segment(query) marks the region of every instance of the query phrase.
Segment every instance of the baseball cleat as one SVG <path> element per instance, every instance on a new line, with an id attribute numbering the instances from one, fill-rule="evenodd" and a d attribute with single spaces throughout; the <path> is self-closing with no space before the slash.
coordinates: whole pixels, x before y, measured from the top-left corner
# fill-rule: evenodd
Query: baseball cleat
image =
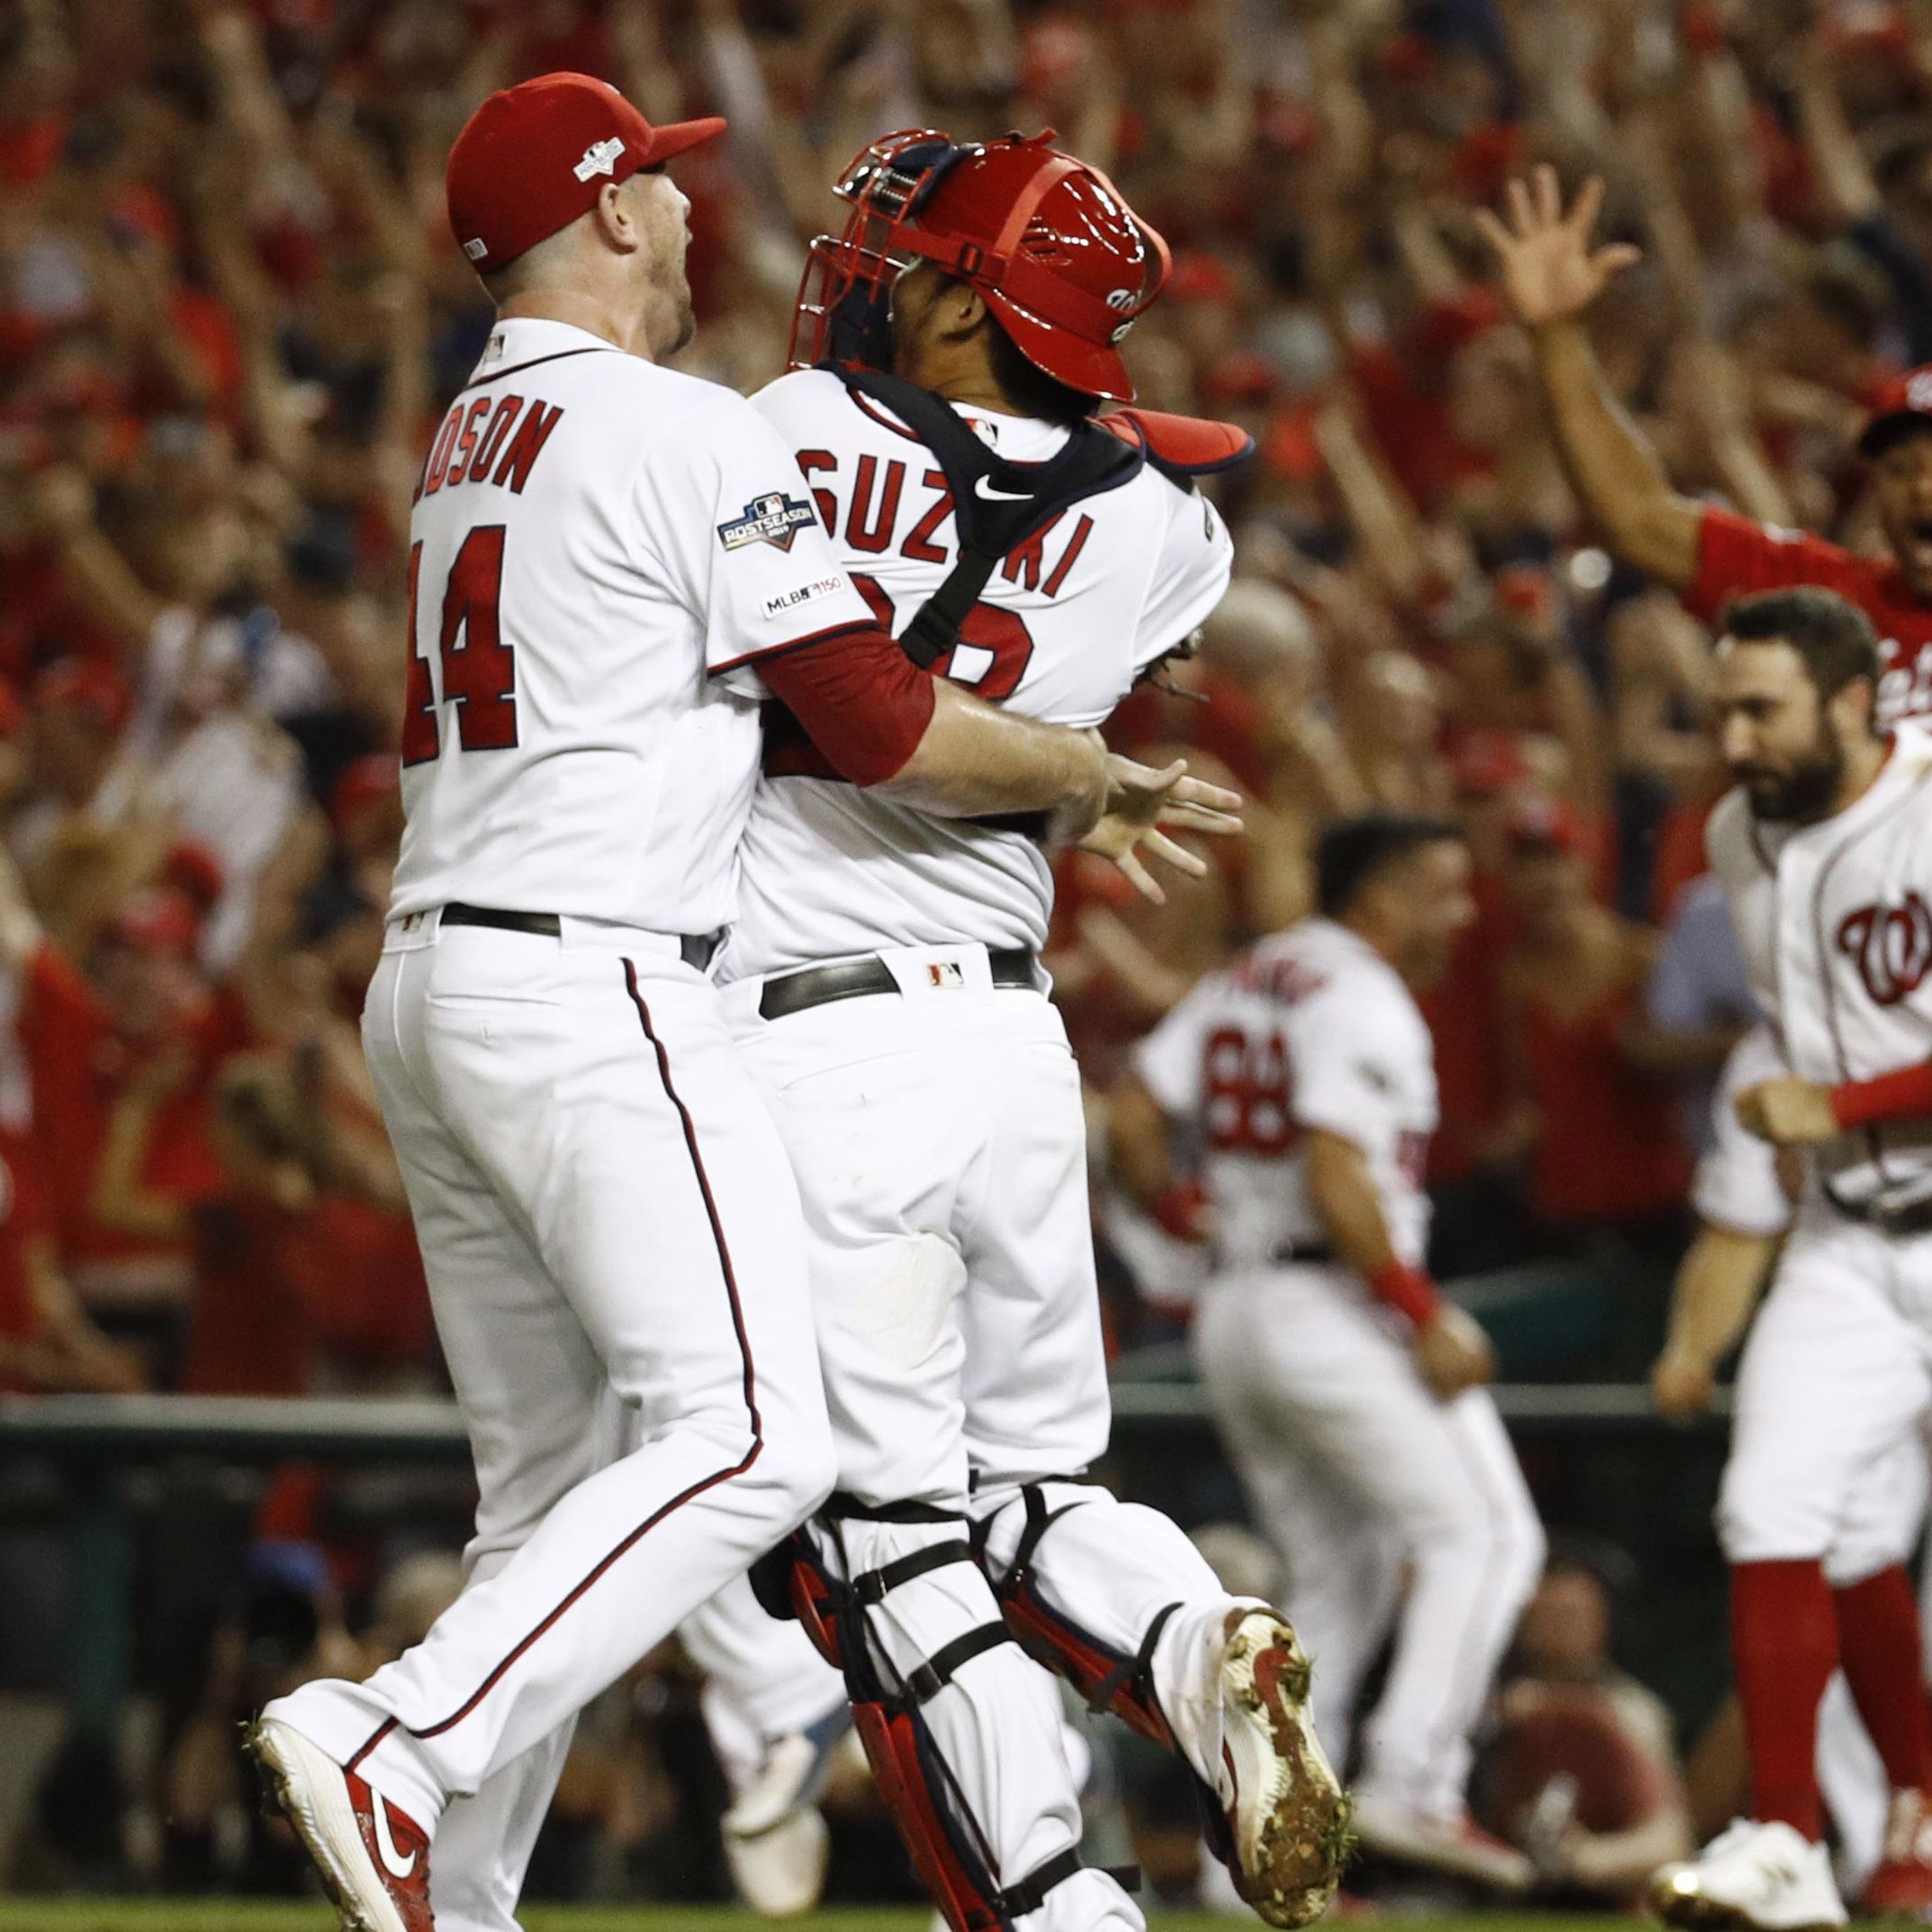
<path id="1" fill-rule="evenodd" d="M 1881 1862 L 1872 1873 L 1859 1899 L 1861 1913 L 1872 1917 L 1923 1920 L 1932 1915 L 1932 1808 L 1928 1807 L 1927 1794 L 1915 1789 L 1902 1789 L 1893 1794 Z"/>
<path id="2" fill-rule="evenodd" d="M 247 1729 L 244 1747 L 255 1760 L 266 1794 L 294 1828 L 314 1862 L 345 1932 L 434 1932 L 430 1899 L 428 1837 L 414 1822 L 354 1774 L 348 1771 L 284 1721 L 263 1718 Z"/>
<path id="3" fill-rule="evenodd" d="M 761 1917 L 778 1919 L 798 1917 L 815 1910 L 822 1891 L 828 1852 L 828 1832 L 816 1804 L 830 1774 L 835 1753 L 852 1729 L 849 1708 L 844 1705 L 804 1730 L 773 1740 L 757 1774 L 719 1821 L 722 1842 L 733 1881 L 747 1906 Z"/>
<path id="4" fill-rule="evenodd" d="M 1372 1790 L 1362 1790 L 1355 1799 L 1355 1823 L 1362 1846 L 1379 1855 L 1479 1883 L 1501 1893 L 1522 1893 L 1530 1889 L 1536 1875 L 1532 1859 L 1512 1845 L 1482 1828 L 1464 1811 L 1440 1815 L 1396 1801 Z"/>
<path id="5" fill-rule="evenodd" d="M 1229 1867 L 1238 1893 L 1265 1922 L 1278 1928 L 1299 1928 L 1321 1915 L 1331 1903 L 1352 1846 L 1349 1802 L 1317 1737 L 1308 1709 L 1311 1666 L 1287 1620 L 1270 1610 L 1247 1608 L 1229 1613 L 1218 1671 L 1223 1723 L 1223 1776 L 1219 1794 L 1232 1843 Z"/>
<path id="6" fill-rule="evenodd" d="M 1826 1847 L 1809 1841 L 1787 1823 L 1739 1820 L 1709 1845 L 1696 1860 L 1665 1866 L 1646 1888 L 1648 1902 L 1662 1920 L 1693 1932 L 1815 1932 L 1845 1924 L 1847 1916 L 1833 1876 Z"/>

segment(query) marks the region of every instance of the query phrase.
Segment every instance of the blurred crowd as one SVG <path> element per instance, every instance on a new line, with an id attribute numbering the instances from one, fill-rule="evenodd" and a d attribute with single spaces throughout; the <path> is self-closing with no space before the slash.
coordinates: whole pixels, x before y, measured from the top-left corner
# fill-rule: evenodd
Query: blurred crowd
<path id="1" fill-rule="evenodd" d="M 427 434 L 482 347 L 490 311 L 444 221 L 441 168 L 451 136 L 486 90 L 556 67 L 611 79 L 656 120 L 722 111 L 731 131 L 676 165 L 693 206 L 694 371 L 749 389 L 781 372 L 805 240 L 837 219 L 829 184 L 869 137 L 923 124 L 965 138 L 1044 126 L 1106 170 L 1174 247 L 1172 281 L 1125 348 L 1145 405 L 1241 422 L 1258 454 L 1214 487 L 1236 537 L 1236 580 L 1191 662 L 1128 701 L 1111 730 L 1123 749 L 1179 745 L 1248 794 L 1250 836 L 1155 907 L 1077 855 L 1065 863 L 1052 964 L 1088 1083 L 1102 1095 L 1132 1045 L 1201 972 L 1308 908 L 1311 842 L 1325 818 L 1373 804 L 1454 815 L 1469 830 L 1482 913 L 1432 1006 L 1444 1105 L 1434 1164 L 1441 1274 L 1568 1254 L 1605 1236 L 1674 1257 L 1707 1088 L 1750 1005 L 1702 860 L 1701 824 L 1723 782 L 1705 733 L 1709 631 L 1594 543 L 1550 438 L 1529 349 L 1493 291 L 1472 216 L 1532 161 L 1606 182 L 1604 232 L 1644 251 L 1589 318 L 1610 379 L 1679 486 L 1765 520 L 1876 543 L 1855 437 L 1887 379 L 1932 356 L 1932 0 L 15 0 L 0 32 L 0 1386 L 285 1393 L 434 1387 L 438 1373 L 420 1266 L 356 1038 L 396 842 L 407 514 Z M 1196 1263 L 1164 1230 L 1101 1196 L 1117 1341 L 1155 1338 Z"/>
<path id="2" fill-rule="evenodd" d="M 780 372 L 804 240 L 833 214 L 828 184 L 870 134 L 924 122 L 964 137 L 1045 124 L 1104 168 L 1174 245 L 1172 283 L 1128 345 L 1145 403 L 1241 421 L 1259 454 L 1219 487 L 1237 539 L 1237 580 L 1175 694 L 1144 690 L 1115 721 L 1124 747 L 1184 743 L 1249 794 L 1252 834 L 1206 883 L 1150 908 L 1080 860 L 1067 865 L 1053 965 L 1090 1082 L 1104 1092 L 1124 1050 L 1199 971 L 1307 907 L 1310 840 L 1325 816 L 1373 804 L 1458 814 L 1480 859 L 1483 917 L 1433 1008 L 1444 1093 L 1438 1267 L 1452 1274 L 1557 1251 L 1607 1229 L 1666 1248 L 1675 1241 L 1703 1087 L 1747 1012 L 1702 870 L 1700 821 L 1720 783 L 1701 724 L 1709 640 L 1693 618 L 1594 547 L 1550 440 L 1527 346 L 1491 289 L 1471 216 L 1532 159 L 1607 182 L 1606 230 L 1645 250 L 1592 315 L 1604 363 L 1677 482 L 1767 519 L 1869 538 L 1852 438 L 1884 379 L 1932 350 L 1932 8 L 1923 4 L 1523 0 L 26 0 L 0 27 L 0 817 L 5 831 L 12 1047 L 0 1147 L 12 1176 L 2 1310 L 17 1379 L 230 1389 L 380 1386 L 433 1372 L 420 1280 L 354 1036 L 395 843 L 406 516 L 425 430 L 478 350 L 488 310 L 444 223 L 440 165 L 454 128 L 487 88 L 565 65 L 609 76 L 658 118 L 716 108 L 732 131 L 679 166 L 692 200 L 697 371 L 749 388 Z M 1119 1240 L 1145 1303 L 1172 1298 L 1181 1262 L 1131 1226 Z"/>

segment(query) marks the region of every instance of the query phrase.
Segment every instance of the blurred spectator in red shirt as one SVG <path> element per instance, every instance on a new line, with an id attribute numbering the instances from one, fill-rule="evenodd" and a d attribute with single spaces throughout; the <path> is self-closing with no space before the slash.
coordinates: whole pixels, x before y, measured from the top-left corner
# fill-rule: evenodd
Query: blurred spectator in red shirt
<path id="1" fill-rule="evenodd" d="M 60 1271 L 52 1225 L 37 1175 L 33 1144 L 23 1131 L 0 1128 L 0 1393 L 63 1389 L 128 1393 L 145 1385 L 142 1364 L 133 1352 L 109 1341 L 90 1320 Z"/>
<path id="2" fill-rule="evenodd" d="M 158 1196 L 180 1205 L 206 1196 L 219 1177 L 209 1135 L 208 1090 L 220 1060 L 247 1039 L 247 1024 L 233 998 L 209 987 L 194 958 L 199 929 L 192 904 L 178 892 L 153 892 L 129 903 L 98 951 L 98 983 L 90 984 L 43 933 L 10 866 L 0 866 L 0 955 L 19 992 L 17 1026 L 32 1088 L 34 1148 L 47 1179 L 50 1218 L 77 1292 L 96 1319 L 143 1342 L 164 1378 L 175 1369 L 188 1301 L 192 1259 L 184 1229 L 165 1216 L 136 1213 L 101 1191 L 102 1169 L 111 1160 Z"/>
<path id="3" fill-rule="evenodd" d="M 1631 1227 L 1680 1213 L 1689 1176 L 1689 1158 L 1681 1135 L 1672 1088 L 1640 1070 L 1626 1044 L 1626 1030 L 1639 1015 L 1656 948 L 1655 934 L 1615 915 L 1594 896 L 1587 835 L 1574 815 L 1555 801 L 1525 801 L 1511 823 L 1505 879 L 1513 937 L 1501 975 L 1515 1117 L 1529 1139 L 1529 1193 L 1536 1212 L 1555 1230 L 1575 1233 L 1612 1226 Z"/>

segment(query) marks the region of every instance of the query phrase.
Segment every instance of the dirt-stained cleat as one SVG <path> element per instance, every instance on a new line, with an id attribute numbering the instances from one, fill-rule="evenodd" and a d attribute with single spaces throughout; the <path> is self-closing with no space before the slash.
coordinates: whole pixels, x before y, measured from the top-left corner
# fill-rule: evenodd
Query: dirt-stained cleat
<path id="1" fill-rule="evenodd" d="M 1666 1923 L 1698 1932 L 1816 1932 L 1846 1923 L 1847 1914 L 1837 1888 L 1826 1847 L 1809 1841 L 1787 1823 L 1738 1820 L 1706 1846 L 1697 1859 L 1665 1866 L 1651 1879 L 1646 1894 L 1653 1909 Z"/>
<path id="2" fill-rule="evenodd" d="M 1363 1848 L 1379 1855 L 1473 1882 L 1505 1895 L 1529 1891 L 1536 1877 L 1533 1862 L 1524 1852 L 1481 1828 L 1463 1810 L 1442 1816 L 1391 1801 L 1383 1794 L 1365 1787 L 1356 1793 L 1355 1825 Z"/>
<path id="3" fill-rule="evenodd" d="M 1332 1900 L 1352 1845 L 1349 1801 L 1316 1735 L 1308 1706 L 1311 1666 L 1288 1622 L 1273 1610 L 1248 1608 L 1231 1611 L 1226 1621 L 1219 1674 L 1223 1720 L 1223 1774 L 1217 1793 L 1233 1843 L 1228 1862 L 1237 1892 L 1265 1922 L 1278 1928 L 1299 1928 L 1321 1916 Z"/>
<path id="4" fill-rule="evenodd" d="M 1893 1792 L 1881 1863 L 1872 1873 L 1859 1900 L 1861 1915 L 1881 1918 L 1907 1918 L 1923 1921 L 1932 1917 L 1932 1810 L 1925 1793 L 1913 1788 Z"/>
<path id="5" fill-rule="evenodd" d="M 360 1777 L 345 1770 L 287 1723 L 269 1717 L 250 1726 L 245 1740 L 270 1800 L 290 1822 L 314 1862 L 345 1932 L 434 1932 L 429 1886 L 429 1840 L 424 1831 Z"/>

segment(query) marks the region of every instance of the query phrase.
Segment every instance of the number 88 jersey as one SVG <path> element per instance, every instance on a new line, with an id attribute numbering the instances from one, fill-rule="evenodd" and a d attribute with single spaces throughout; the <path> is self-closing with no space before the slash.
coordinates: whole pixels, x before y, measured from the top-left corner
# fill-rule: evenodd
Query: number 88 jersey
<path id="1" fill-rule="evenodd" d="M 1345 927 L 1318 917 L 1260 942 L 1233 968 L 1202 979 L 1137 1049 L 1134 1069 L 1166 1114 L 1198 1128 L 1204 1162 L 1202 1179 L 1213 1209 L 1218 1260 L 1223 1268 L 1267 1267 L 1284 1248 L 1326 1246 L 1327 1236 L 1308 1194 L 1301 1137 L 1310 1128 L 1335 1134 L 1363 1151 L 1397 1256 L 1413 1266 L 1423 1264 L 1430 1220 L 1422 1172 L 1438 1114 L 1432 1040 L 1425 1021 L 1400 975 L 1363 940 Z"/>
<path id="2" fill-rule="evenodd" d="M 890 947 L 980 942 L 994 948 L 1041 947 L 1052 908 L 1051 871 L 1038 845 L 1022 831 L 927 815 L 893 804 L 837 780 L 799 736 L 769 719 L 764 769 L 743 844 L 740 917 L 718 968 L 724 979 L 763 975 Z M 1078 501 L 1002 561 L 962 625 L 958 645 L 934 667 L 981 697 L 1047 722 L 1084 729 L 1104 723 L 1148 664 L 1189 637 L 1219 601 L 1231 570 L 1230 541 L 1212 505 L 1148 464 L 1121 487 Z M 753 400 L 794 455 L 817 511 L 852 580 L 885 628 L 900 635 L 949 574 L 958 556 L 951 497 L 937 457 L 885 407 L 825 371 L 804 371 L 779 379 Z M 1044 463 L 1065 446 L 1066 430 L 1032 420 L 964 408 L 959 412 L 1005 459 Z"/>

